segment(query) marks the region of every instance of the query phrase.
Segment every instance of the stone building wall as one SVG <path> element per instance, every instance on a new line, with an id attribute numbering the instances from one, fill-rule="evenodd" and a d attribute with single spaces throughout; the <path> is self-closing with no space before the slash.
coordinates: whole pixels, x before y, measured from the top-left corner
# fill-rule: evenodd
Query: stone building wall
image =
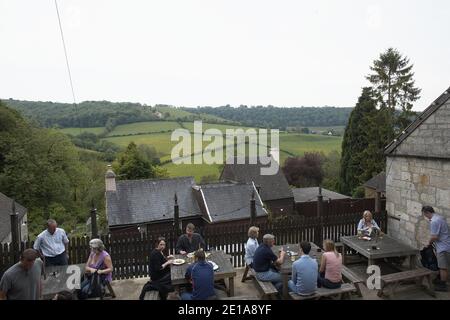
<path id="1" fill-rule="evenodd" d="M 440 214 L 447 218 L 448 223 L 450 223 L 450 100 L 447 101 L 402 142 L 393 152 L 392 156 L 388 156 L 386 167 L 386 195 L 387 199 L 386 208 L 389 214 L 388 229 L 389 234 L 405 242 L 418 248 L 422 248 L 429 238 L 429 222 L 424 219 L 421 213 L 422 205 L 431 205 Z"/>

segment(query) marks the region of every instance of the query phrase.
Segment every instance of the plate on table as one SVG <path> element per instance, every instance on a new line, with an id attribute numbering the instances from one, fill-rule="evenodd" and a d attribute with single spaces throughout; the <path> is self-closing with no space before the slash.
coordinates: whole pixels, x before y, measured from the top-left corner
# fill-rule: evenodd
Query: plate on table
<path id="1" fill-rule="evenodd" d="M 209 263 L 213 266 L 213 270 L 216 271 L 218 268 L 219 270 L 219 267 L 216 263 L 212 261 L 208 261 L 208 263 Z"/>
<path id="2" fill-rule="evenodd" d="M 298 252 L 290 251 L 288 251 L 288 254 L 291 256 L 297 256 L 298 254 Z"/>
<path id="3" fill-rule="evenodd" d="M 183 259 L 174 259 L 173 264 L 176 265 L 181 265 L 185 263 L 185 260 Z"/>

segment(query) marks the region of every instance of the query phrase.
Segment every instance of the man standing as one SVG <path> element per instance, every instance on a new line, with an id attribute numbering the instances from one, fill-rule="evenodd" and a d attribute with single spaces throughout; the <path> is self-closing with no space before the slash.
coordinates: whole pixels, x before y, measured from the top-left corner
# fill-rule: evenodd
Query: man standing
<path id="1" fill-rule="evenodd" d="M 436 291 L 447 291 L 448 266 L 450 265 L 450 236 L 449 227 L 445 219 L 441 216 L 435 213 L 434 209 L 430 206 L 425 206 L 421 209 L 423 214 L 430 222 L 430 231 L 431 237 L 429 241 L 429 245 L 435 244 L 437 257 L 438 266 L 440 273 L 440 280 L 436 283 L 435 288 Z"/>
<path id="2" fill-rule="evenodd" d="M 209 300 L 216 299 L 216 294 L 214 288 L 214 275 L 213 266 L 209 263 L 205 261 L 206 257 L 204 250 L 197 250 L 194 255 L 196 263 L 189 266 L 186 272 L 185 277 L 191 281 L 193 290 L 192 293 L 186 292 L 182 293 L 181 298 L 183 300 Z"/>
<path id="3" fill-rule="evenodd" d="M 40 300 L 42 293 L 41 277 L 43 273 L 43 263 L 38 257 L 38 253 L 33 249 L 27 249 L 21 254 L 20 261 L 11 267 L 5 272 L 0 281 L 0 300 Z"/>
<path id="4" fill-rule="evenodd" d="M 186 234 L 181 235 L 177 241 L 176 250 L 179 253 L 183 255 L 187 253 L 195 252 L 201 248 L 205 249 L 206 245 L 204 240 L 199 233 L 194 233 L 195 227 L 191 222 L 186 227 Z"/>
<path id="5" fill-rule="evenodd" d="M 294 262 L 292 266 L 292 280 L 289 280 L 288 284 L 290 292 L 294 292 L 300 295 L 310 295 L 314 294 L 317 288 L 318 270 L 318 265 L 317 261 L 309 256 L 311 248 L 311 244 L 308 242 L 301 242 L 300 246 L 302 253 L 300 259 Z"/>
<path id="6" fill-rule="evenodd" d="M 275 240 L 275 236 L 270 234 L 265 234 L 263 237 L 263 242 L 256 250 L 253 257 L 253 268 L 256 273 L 257 278 L 262 281 L 271 281 L 281 294 L 283 286 L 281 276 L 275 266 L 280 266 L 283 264 L 286 252 L 281 247 L 279 258 L 274 254 L 272 250 Z"/>
<path id="7" fill-rule="evenodd" d="M 47 222 L 47 229 L 39 234 L 34 244 L 34 249 L 38 251 L 45 259 L 45 266 L 56 265 L 68 265 L 68 245 L 69 241 L 67 236 L 64 230 L 60 228 L 57 228 L 57 224 L 55 220 L 49 219 Z"/>

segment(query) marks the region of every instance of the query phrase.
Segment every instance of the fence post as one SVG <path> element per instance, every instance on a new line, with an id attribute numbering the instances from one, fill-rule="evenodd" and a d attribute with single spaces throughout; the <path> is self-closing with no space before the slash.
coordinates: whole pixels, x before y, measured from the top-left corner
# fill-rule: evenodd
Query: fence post
<path id="1" fill-rule="evenodd" d="M 18 212 L 16 212 L 15 204 L 15 200 L 13 198 L 12 203 L 12 205 L 10 217 L 11 227 L 11 241 L 13 253 L 14 262 L 16 262 L 19 260 L 20 244 L 19 224 L 18 217 Z"/>
<path id="2" fill-rule="evenodd" d="M 97 210 L 95 207 L 93 202 L 92 204 L 92 208 L 90 212 L 91 222 L 91 238 L 98 238 L 98 234 L 97 219 Z"/>
<path id="3" fill-rule="evenodd" d="M 377 190 L 375 198 L 375 206 L 374 210 L 376 213 L 380 213 L 381 211 L 381 192 Z"/>
<path id="4" fill-rule="evenodd" d="M 319 193 L 317 199 L 317 216 L 318 224 L 315 229 L 315 244 L 321 246 L 321 243 L 323 239 L 323 200 L 322 189 L 320 185 L 319 188 Z"/>
<path id="5" fill-rule="evenodd" d="M 254 226 L 256 222 L 256 207 L 255 194 L 254 189 L 252 192 L 250 204 L 250 209 L 251 207 L 250 214 L 250 222 L 251 226 Z"/>
<path id="6" fill-rule="evenodd" d="M 180 224 L 179 215 L 179 207 L 178 202 L 177 195 L 175 192 L 174 199 L 174 213 L 173 232 L 173 238 L 172 240 L 174 244 L 173 248 L 175 253 L 175 249 L 178 238 L 181 233 L 180 231 L 180 227 L 179 222 Z"/>

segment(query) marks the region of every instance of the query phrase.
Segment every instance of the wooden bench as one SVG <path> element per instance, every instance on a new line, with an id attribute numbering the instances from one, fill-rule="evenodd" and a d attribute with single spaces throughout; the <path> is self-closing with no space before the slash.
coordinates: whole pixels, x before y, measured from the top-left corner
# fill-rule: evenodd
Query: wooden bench
<path id="1" fill-rule="evenodd" d="M 256 272 L 251 268 L 249 268 L 249 273 L 253 278 L 255 284 L 258 290 L 261 294 L 261 299 L 276 299 L 278 294 L 278 290 L 276 288 L 271 282 L 267 281 L 262 281 L 256 278 Z"/>
<path id="2" fill-rule="evenodd" d="M 154 290 L 150 290 L 152 291 L 148 291 L 145 293 L 144 300 L 160 300 L 160 296 L 158 291 Z"/>
<path id="3" fill-rule="evenodd" d="M 315 294 L 307 296 L 303 296 L 292 292 L 289 293 L 290 297 L 294 300 L 311 300 L 315 299 L 316 300 L 325 297 L 339 296 L 337 297 L 341 300 L 344 296 L 348 296 L 351 292 L 356 292 L 356 288 L 353 284 L 349 283 L 345 283 L 340 286 L 342 287 L 336 289 L 318 288 Z"/>
<path id="4" fill-rule="evenodd" d="M 362 295 L 360 287 L 364 282 L 364 279 L 361 277 L 356 273 L 349 268 L 345 266 L 342 266 L 342 270 L 341 271 L 342 277 L 346 279 L 355 286 L 357 295 L 361 297 L 362 297 Z"/>
<path id="5" fill-rule="evenodd" d="M 246 282 L 244 281 L 249 280 L 253 279 L 253 275 L 248 275 L 250 268 L 246 263 L 246 266 L 242 277 L 241 282 Z"/>
<path id="6" fill-rule="evenodd" d="M 395 290 L 401 282 L 411 280 L 415 280 L 417 285 L 422 286 L 430 295 L 435 296 L 433 289 L 432 281 L 431 277 L 434 271 L 424 268 L 418 268 L 416 269 L 394 273 L 382 276 L 381 277 L 381 287 L 377 294 L 380 297 L 384 295 L 384 290 L 390 286 L 390 292 L 389 296 L 391 299 L 394 295 Z M 427 286 L 423 286 L 423 282 L 424 278 L 426 279 L 428 284 Z"/>

